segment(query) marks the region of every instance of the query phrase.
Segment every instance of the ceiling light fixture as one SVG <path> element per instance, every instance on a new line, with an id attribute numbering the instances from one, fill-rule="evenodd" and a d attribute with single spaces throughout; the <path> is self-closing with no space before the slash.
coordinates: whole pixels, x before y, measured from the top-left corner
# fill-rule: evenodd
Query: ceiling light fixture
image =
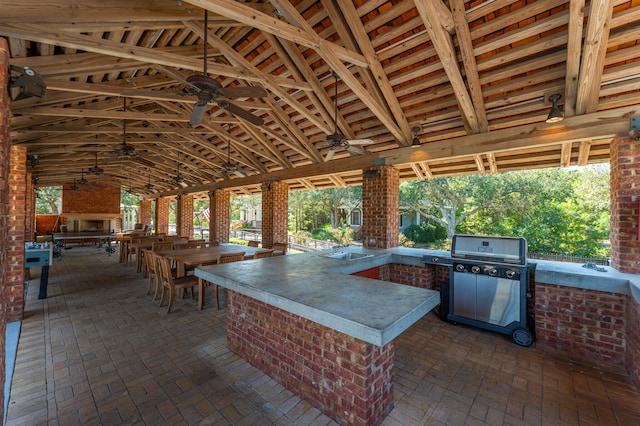
<path id="1" fill-rule="evenodd" d="M 419 148 L 421 145 L 420 141 L 418 137 L 418 133 L 421 129 L 421 127 L 419 126 L 415 126 L 411 128 L 414 134 L 411 145 L 412 148 Z"/>
<path id="2" fill-rule="evenodd" d="M 555 123 L 563 120 L 564 119 L 563 115 L 558 106 L 558 102 L 561 98 L 561 94 L 551 94 L 548 99 L 552 104 L 551 109 L 546 120 L 547 123 Z"/>

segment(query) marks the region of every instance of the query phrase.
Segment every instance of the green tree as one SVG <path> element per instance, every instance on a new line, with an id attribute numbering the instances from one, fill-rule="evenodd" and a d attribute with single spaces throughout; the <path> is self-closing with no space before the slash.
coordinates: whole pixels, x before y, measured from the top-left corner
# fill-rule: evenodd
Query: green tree
<path id="1" fill-rule="evenodd" d="M 41 187 L 36 189 L 36 214 L 48 214 L 57 215 L 59 214 L 62 200 L 62 186 L 53 186 L 51 187 Z"/>

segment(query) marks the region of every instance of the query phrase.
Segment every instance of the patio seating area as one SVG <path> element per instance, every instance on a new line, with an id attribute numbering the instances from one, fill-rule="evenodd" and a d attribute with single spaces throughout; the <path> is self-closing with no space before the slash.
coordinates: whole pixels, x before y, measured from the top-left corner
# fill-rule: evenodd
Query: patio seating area
<path id="1" fill-rule="evenodd" d="M 323 425 L 336 423 L 230 351 L 226 341 L 226 291 L 220 290 L 220 310 L 216 310 L 213 292 L 209 292 L 203 310 L 197 310 L 197 299 L 180 299 L 170 314 L 146 293 L 148 282 L 133 266 L 118 262 L 118 256 L 109 257 L 91 247 L 77 247 L 65 254 L 64 260 L 54 262 L 50 269 L 48 299 L 38 299 L 39 269 L 34 267 L 28 287 L 7 418 L 7 425 L 60 424 L 234 424 Z M 535 345 L 529 349 L 517 346 L 503 335 L 442 322 L 431 312 L 395 340 L 396 368 L 394 408 L 382 425 L 444 424 L 453 425 L 623 425 L 640 424 L 640 393 L 624 370 L 604 367 Z"/>

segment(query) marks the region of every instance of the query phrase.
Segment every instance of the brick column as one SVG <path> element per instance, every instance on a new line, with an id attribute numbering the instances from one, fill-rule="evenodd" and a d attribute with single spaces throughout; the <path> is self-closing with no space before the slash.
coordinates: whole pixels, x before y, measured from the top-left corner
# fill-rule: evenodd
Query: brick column
<path id="1" fill-rule="evenodd" d="M 26 193 L 25 230 L 25 241 L 29 242 L 34 241 L 35 243 L 35 232 L 36 230 L 35 213 L 36 198 L 35 193 L 35 186 L 32 181 L 32 173 L 27 173 L 26 181 L 27 185 L 25 195 Z"/>
<path id="2" fill-rule="evenodd" d="M 0 37 L 0 249 L 0 289 L 7 288 L 9 270 L 7 250 L 9 243 L 8 223 L 9 207 L 9 162 L 11 142 L 10 133 L 10 125 L 11 115 L 9 94 L 7 90 L 8 86 L 9 51 L 6 39 Z M 10 294 L 3 290 L 0 294 L 0 383 L 5 383 L 5 349 L 7 314 L 7 306 L 10 299 Z M 0 418 L 4 418 L 4 392 L 0 392 Z"/>
<path id="3" fill-rule="evenodd" d="M 162 233 L 167 234 L 169 230 L 169 208 L 170 200 L 167 198 L 158 198 L 156 201 L 155 229 L 155 233 Z"/>
<path id="4" fill-rule="evenodd" d="M 229 242 L 230 220 L 230 191 L 224 190 L 215 190 L 209 192 L 210 208 L 210 218 L 209 241 L 217 241 L 221 243 Z"/>
<path id="5" fill-rule="evenodd" d="M 9 209 L 8 224 L 9 236 L 8 245 L 4 248 L 7 252 L 8 273 L 5 291 L 8 297 L 7 302 L 7 321 L 17 321 L 22 319 L 24 310 L 25 248 L 26 216 L 27 164 L 27 148 L 23 146 L 12 146 L 10 150 L 9 197 Z"/>
<path id="6" fill-rule="evenodd" d="M 139 204 L 138 215 L 138 222 L 149 226 L 152 222 L 151 212 L 152 200 L 140 200 Z"/>
<path id="7" fill-rule="evenodd" d="M 611 223 L 610 230 L 611 252 L 611 266 L 622 272 L 640 273 L 640 231 L 638 227 L 640 219 L 640 183 L 638 179 L 640 172 L 640 142 L 624 136 L 619 135 L 612 140 L 610 148 L 611 178 Z"/>
<path id="8" fill-rule="evenodd" d="M 276 181 L 263 185 L 262 196 L 262 247 L 267 248 L 272 248 L 274 243 L 288 243 L 288 184 Z"/>
<path id="9" fill-rule="evenodd" d="M 363 217 L 362 233 L 363 237 L 363 246 L 371 248 L 389 248 L 398 246 L 399 226 L 399 171 L 394 167 L 390 166 L 374 167 L 364 172 L 362 193 Z M 376 170 L 380 172 L 379 176 L 375 174 Z"/>
<path id="10" fill-rule="evenodd" d="M 193 203 L 194 199 L 193 195 L 185 194 L 181 194 L 177 200 L 177 218 L 176 222 L 177 233 L 179 236 L 191 238 L 193 235 L 193 210 L 194 212 Z"/>

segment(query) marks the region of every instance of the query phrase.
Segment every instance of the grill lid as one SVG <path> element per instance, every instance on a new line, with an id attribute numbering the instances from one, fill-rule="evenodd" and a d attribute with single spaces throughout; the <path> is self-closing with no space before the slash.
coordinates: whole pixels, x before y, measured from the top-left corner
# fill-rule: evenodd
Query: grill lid
<path id="1" fill-rule="evenodd" d="M 527 244 L 525 239 L 520 237 L 486 236 L 464 235 L 454 235 L 452 242 L 451 256 L 455 258 L 460 258 L 487 261 L 525 265 L 527 256 Z"/>

